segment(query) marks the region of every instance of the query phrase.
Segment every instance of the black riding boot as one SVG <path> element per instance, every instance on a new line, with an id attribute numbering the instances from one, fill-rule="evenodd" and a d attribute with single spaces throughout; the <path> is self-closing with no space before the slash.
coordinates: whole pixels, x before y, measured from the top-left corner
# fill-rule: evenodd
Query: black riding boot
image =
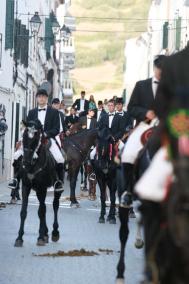
<path id="1" fill-rule="evenodd" d="M 122 189 L 119 195 L 120 199 L 120 206 L 126 208 L 131 207 L 132 203 L 133 185 L 133 173 L 134 165 L 132 164 L 127 163 L 123 163 L 121 167 L 122 173 Z"/>
<path id="2" fill-rule="evenodd" d="M 55 183 L 54 186 L 55 191 L 61 191 L 63 192 L 64 176 L 64 164 L 62 163 L 58 163 L 60 164 L 57 164 L 56 168 L 58 179 Z"/>

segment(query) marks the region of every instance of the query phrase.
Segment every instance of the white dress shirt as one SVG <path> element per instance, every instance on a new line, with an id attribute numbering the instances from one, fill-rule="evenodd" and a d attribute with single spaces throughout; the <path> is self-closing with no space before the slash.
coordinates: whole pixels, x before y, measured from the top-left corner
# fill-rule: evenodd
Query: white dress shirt
<path id="1" fill-rule="evenodd" d="M 111 128 L 113 119 L 115 115 L 115 112 L 111 113 L 108 113 L 109 117 L 109 128 Z"/>
<path id="2" fill-rule="evenodd" d="M 45 121 L 47 109 L 47 105 L 43 107 L 41 108 L 42 107 L 38 107 L 38 118 L 41 123 L 44 129 L 44 127 Z"/>
<path id="3" fill-rule="evenodd" d="M 78 111 L 83 112 L 84 110 L 85 99 L 80 99 L 80 110 Z"/>
<path id="4" fill-rule="evenodd" d="M 152 88 L 154 97 L 154 99 L 156 95 L 159 82 L 159 80 L 157 80 L 154 76 L 152 79 Z"/>
<path id="5" fill-rule="evenodd" d="M 60 131 L 59 129 L 60 133 L 63 131 L 63 127 L 61 117 L 59 113 L 60 125 Z"/>
<path id="6" fill-rule="evenodd" d="M 124 111 L 118 112 L 119 111 L 115 112 L 121 116 L 124 116 Z"/>
<path id="7" fill-rule="evenodd" d="M 87 117 L 87 129 L 90 129 L 91 121 L 91 119 L 88 115 Z"/>
<path id="8" fill-rule="evenodd" d="M 102 111 L 102 109 L 98 109 L 97 114 L 97 120 L 98 122 Z"/>

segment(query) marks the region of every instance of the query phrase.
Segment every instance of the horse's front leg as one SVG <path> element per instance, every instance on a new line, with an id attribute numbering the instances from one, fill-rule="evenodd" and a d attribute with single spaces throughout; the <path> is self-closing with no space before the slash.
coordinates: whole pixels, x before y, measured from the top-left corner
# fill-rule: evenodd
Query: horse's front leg
<path id="1" fill-rule="evenodd" d="M 70 196 L 71 206 L 75 206 L 75 204 L 78 208 L 79 204 L 79 203 L 76 198 L 75 192 L 77 179 L 79 171 L 80 166 L 75 166 L 72 164 L 69 165 L 70 173 Z"/>
<path id="2" fill-rule="evenodd" d="M 52 240 L 53 242 L 57 242 L 59 240 L 60 236 L 58 228 L 59 228 L 58 220 L 58 216 L 59 202 L 61 195 L 62 192 L 56 192 L 55 190 L 54 195 L 53 205 L 54 215 L 54 220 L 53 227 L 52 236 Z"/>
<path id="3" fill-rule="evenodd" d="M 15 243 L 15 247 L 22 247 L 23 243 L 23 239 L 22 238 L 24 234 L 24 226 L 25 220 L 27 216 L 28 199 L 31 189 L 31 187 L 27 187 L 26 185 L 22 185 L 22 206 L 20 214 L 21 221 L 19 230 L 17 239 L 16 239 Z"/>
<path id="4" fill-rule="evenodd" d="M 39 201 L 39 205 L 38 214 L 40 220 L 39 231 L 39 236 L 37 241 L 37 245 L 40 246 L 44 246 L 47 241 L 48 243 L 48 231 L 46 223 L 46 206 L 45 201 L 47 193 L 47 188 L 38 188 L 36 194 Z"/>
<path id="5" fill-rule="evenodd" d="M 120 228 L 119 235 L 121 246 L 120 254 L 120 258 L 117 267 L 117 284 L 124 284 L 124 278 L 125 264 L 124 260 L 125 254 L 125 248 L 128 237 L 129 231 L 128 225 L 129 213 L 129 208 L 127 208 L 119 207 L 119 218 L 121 223 Z"/>
<path id="6" fill-rule="evenodd" d="M 105 217 L 104 217 L 106 213 L 106 185 L 105 178 L 103 178 L 103 176 L 99 177 L 97 173 L 97 181 L 99 185 L 100 191 L 101 206 L 101 210 L 99 219 L 99 223 L 105 223 Z"/>
<path id="7" fill-rule="evenodd" d="M 116 188 L 117 190 L 116 183 L 116 178 L 114 178 L 114 175 L 112 179 L 110 175 L 107 182 L 107 186 L 108 185 L 110 192 L 110 203 L 111 201 L 109 213 L 107 218 L 107 222 L 108 220 L 110 224 L 116 224 L 116 220 L 115 216 L 116 210 Z"/>

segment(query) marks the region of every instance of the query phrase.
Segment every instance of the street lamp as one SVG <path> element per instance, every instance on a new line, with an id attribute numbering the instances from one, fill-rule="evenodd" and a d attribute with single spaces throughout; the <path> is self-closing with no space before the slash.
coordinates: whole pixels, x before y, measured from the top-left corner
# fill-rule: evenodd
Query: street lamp
<path id="1" fill-rule="evenodd" d="M 31 31 L 32 35 L 37 35 L 39 32 L 40 27 L 42 23 L 42 22 L 39 16 L 38 12 L 35 12 L 35 15 L 31 18 L 30 23 Z"/>
<path id="2" fill-rule="evenodd" d="M 60 28 L 59 22 L 58 22 L 56 17 L 54 13 L 55 12 L 51 12 L 51 18 L 52 28 L 53 34 L 54 36 L 58 35 Z"/>
<path id="3" fill-rule="evenodd" d="M 61 38 L 66 39 L 68 39 L 70 37 L 71 33 L 70 29 L 67 27 L 66 27 L 65 23 L 60 30 L 60 32 Z"/>

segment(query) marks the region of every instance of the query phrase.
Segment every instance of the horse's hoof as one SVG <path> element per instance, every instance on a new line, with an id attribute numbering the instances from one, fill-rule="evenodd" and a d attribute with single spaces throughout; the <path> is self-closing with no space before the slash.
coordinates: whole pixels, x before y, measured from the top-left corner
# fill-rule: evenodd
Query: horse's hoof
<path id="1" fill-rule="evenodd" d="M 80 206 L 79 202 L 75 201 L 77 202 L 72 202 L 70 203 L 70 207 L 75 208 L 80 208 Z"/>
<path id="2" fill-rule="evenodd" d="M 45 246 L 46 243 L 44 239 L 38 239 L 36 245 L 39 246 Z"/>
<path id="3" fill-rule="evenodd" d="M 116 219 L 117 218 L 113 217 L 109 219 L 109 223 L 112 224 L 116 224 Z"/>
<path id="4" fill-rule="evenodd" d="M 47 235 L 48 236 L 44 236 L 44 239 L 45 243 L 49 243 L 49 236 Z"/>
<path id="5" fill-rule="evenodd" d="M 10 204 L 17 204 L 17 202 L 16 198 L 12 198 L 10 201 Z"/>
<path id="6" fill-rule="evenodd" d="M 144 246 L 144 241 L 141 239 L 136 239 L 135 243 L 135 247 L 138 249 L 142 249 Z"/>
<path id="7" fill-rule="evenodd" d="M 16 240 L 14 246 L 15 247 L 22 247 L 23 245 L 23 240 L 17 239 Z"/>
<path id="8" fill-rule="evenodd" d="M 51 238 L 53 242 L 58 242 L 58 241 L 60 237 L 59 232 L 55 233 L 52 232 L 52 237 Z"/>
<path id="9" fill-rule="evenodd" d="M 99 217 L 99 223 L 103 224 L 104 222 L 105 224 L 105 218 L 103 217 Z"/>
<path id="10" fill-rule="evenodd" d="M 124 284 L 125 283 L 123 278 L 117 278 L 116 280 L 116 284 Z"/>

